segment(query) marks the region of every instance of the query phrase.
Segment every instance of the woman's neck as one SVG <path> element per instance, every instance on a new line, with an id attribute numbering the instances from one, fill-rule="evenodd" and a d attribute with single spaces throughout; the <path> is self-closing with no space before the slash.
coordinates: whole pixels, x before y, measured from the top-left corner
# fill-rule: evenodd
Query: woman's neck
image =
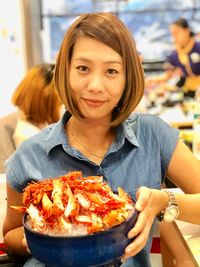
<path id="1" fill-rule="evenodd" d="M 114 130 L 107 125 L 102 123 L 102 124 L 94 122 L 80 121 L 73 117 L 72 116 L 66 126 L 66 131 L 68 138 L 68 139 L 70 145 L 78 150 L 92 161 L 98 164 L 100 164 L 104 157 L 109 147 L 113 141 L 115 137 L 115 135 Z"/>
<path id="2" fill-rule="evenodd" d="M 191 51 L 195 43 L 195 41 L 193 37 L 191 37 L 185 42 L 186 43 L 180 46 L 179 45 L 179 49 L 185 51 L 187 53 Z"/>
<path id="3" fill-rule="evenodd" d="M 99 139 L 103 139 L 109 135 L 113 132 L 112 128 L 110 128 L 110 124 L 109 122 L 95 121 L 89 121 L 85 120 L 81 121 L 76 119 L 75 117 L 71 117 L 68 124 L 70 124 L 74 131 L 77 133 L 77 132 L 84 136 L 88 138 L 88 137 L 92 138 L 96 136 L 98 136 Z"/>

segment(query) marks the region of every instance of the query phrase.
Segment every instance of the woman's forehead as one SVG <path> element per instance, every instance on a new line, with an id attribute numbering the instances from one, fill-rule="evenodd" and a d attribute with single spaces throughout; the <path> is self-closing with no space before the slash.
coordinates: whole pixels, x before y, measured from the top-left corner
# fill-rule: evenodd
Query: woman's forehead
<path id="1" fill-rule="evenodd" d="M 101 60 L 107 61 L 122 62 L 122 57 L 113 49 L 107 45 L 100 41 L 92 38 L 86 37 L 80 37 L 82 38 L 78 38 L 74 45 L 72 58 L 75 60 L 76 59 L 84 59 L 97 58 L 101 57 L 103 59 Z"/>

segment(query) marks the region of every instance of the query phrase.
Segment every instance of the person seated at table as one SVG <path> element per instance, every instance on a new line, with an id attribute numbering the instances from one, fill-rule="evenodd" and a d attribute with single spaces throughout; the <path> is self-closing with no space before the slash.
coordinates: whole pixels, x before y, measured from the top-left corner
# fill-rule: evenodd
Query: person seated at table
<path id="1" fill-rule="evenodd" d="M 31 68 L 19 84 L 15 90 L 12 96 L 12 103 L 18 108 L 19 112 L 19 116 L 15 130 L 13 136 L 13 140 L 16 147 L 18 147 L 23 141 L 37 133 L 42 129 L 48 125 L 58 121 L 61 115 L 61 101 L 56 90 L 55 89 L 52 80 L 55 64 L 40 64 Z"/>
<path id="2" fill-rule="evenodd" d="M 153 82 L 162 83 L 167 81 L 174 76 L 179 77 L 178 82 L 174 85 L 177 87 L 182 88 L 185 97 L 189 97 L 194 98 L 195 96 L 195 92 L 200 85 L 200 44 L 195 37 L 195 35 L 191 29 L 188 22 L 185 18 L 179 18 L 173 22 L 170 26 L 170 32 L 174 42 L 175 48 L 167 57 L 165 62 L 163 66 L 165 72 L 163 76 L 162 75 L 157 79 L 153 79 Z M 151 83 L 152 79 L 151 78 L 147 79 L 147 85 Z"/>
<path id="3" fill-rule="evenodd" d="M 175 50 L 168 56 L 164 67 L 172 71 L 178 67 L 181 71 L 180 79 L 177 85 L 183 88 L 186 96 L 194 96 L 195 91 L 200 85 L 200 43 L 195 39 L 195 35 L 192 31 L 187 20 L 183 18 L 179 18 L 171 24 L 170 29 L 171 34 L 175 44 Z"/>

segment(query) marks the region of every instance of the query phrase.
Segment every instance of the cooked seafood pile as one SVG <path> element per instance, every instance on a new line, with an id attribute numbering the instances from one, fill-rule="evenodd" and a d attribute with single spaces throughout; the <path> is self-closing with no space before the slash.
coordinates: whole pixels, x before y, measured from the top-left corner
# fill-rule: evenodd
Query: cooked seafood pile
<path id="1" fill-rule="evenodd" d="M 47 234 L 80 235 L 90 234 L 99 231 L 103 231 L 121 223 L 127 219 L 134 211 L 134 204 L 131 198 L 122 188 L 118 187 L 118 194 L 113 192 L 106 182 L 104 182 L 102 176 L 93 176 L 83 177 L 81 172 L 75 171 L 56 178 L 49 178 L 39 182 L 32 182 L 26 187 L 23 193 L 23 207 L 10 206 L 14 209 L 20 212 L 27 212 L 29 215 L 29 224 L 31 228 L 39 232 Z"/>

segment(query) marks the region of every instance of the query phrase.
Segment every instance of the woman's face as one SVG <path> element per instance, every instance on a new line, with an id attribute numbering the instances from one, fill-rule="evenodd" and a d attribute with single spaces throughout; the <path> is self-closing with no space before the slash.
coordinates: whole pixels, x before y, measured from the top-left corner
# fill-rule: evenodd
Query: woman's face
<path id="1" fill-rule="evenodd" d="M 175 43 L 175 44 L 180 46 L 183 47 L 187 45 L 189 40 L 190 40 L 190 30 L 187 28 L 183 28 L 177 25 L 173 24 L 170 27 L 170 32 Z"/>
<path id="2" fill-rule="evenodd" d="M 112 112 L 117 105 L 123 93 L 125 85 L 125 74 L 122 57 L 111 48 L 101 42 L 91 38 L 85 37 L 81 37 L 76 42 L 73 49 L 72 59 L 71 59 L 69 76 L 73 99 L 76 103 L 82 115 L 87 119 L 105 119 L 109 121 L 111 120 Z"/>

